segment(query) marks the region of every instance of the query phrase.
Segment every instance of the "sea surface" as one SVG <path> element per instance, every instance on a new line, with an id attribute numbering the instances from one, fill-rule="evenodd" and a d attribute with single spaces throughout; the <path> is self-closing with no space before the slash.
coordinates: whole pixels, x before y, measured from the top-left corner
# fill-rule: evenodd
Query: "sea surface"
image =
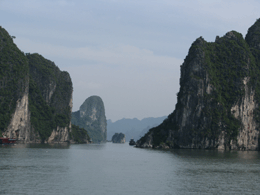
<path id="1" fill-rule="evenodd" d="M 230 151 L 194 150 L 183 149 L 173 150 L 140 149 L 128 145 L 128 143 L 120 144 L 107 143 L 105 144 L 71 145 L 45 145 L 37 144 L 6 146 L 0 146 L 0 194 L 21 195 L 81 195 L 85 194 L 92 195 L 162 195 L 217 194 L 260 194 L 260 152 L 254 151 Z"/>

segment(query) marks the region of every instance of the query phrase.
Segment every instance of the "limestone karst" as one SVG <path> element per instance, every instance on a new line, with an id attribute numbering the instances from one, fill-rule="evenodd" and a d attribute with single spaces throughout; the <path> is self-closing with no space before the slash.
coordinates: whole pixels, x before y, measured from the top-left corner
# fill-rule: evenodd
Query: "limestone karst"
<path id="1" fill-rule="evenodd" d="M 125 143 L 125 138 L 126 138 L 125 134 L 121 133 L 116 133 L 112 136 L 112 140 L 110 140 L 114 143 Z"/>
<path id="2" fill-rule="evenodd" d="M 88 98 L 84 101 L 84 103 L 79 107 L 81 108 L 77 111 L 72 113 L 72 121 L 71 119 L 72 124 L 77 125 L 82 128 L 86 129 L 89 135 L 93 142 L 106 142 L 107 136 L 107 127 L 104 104 L 102 100 L 99 96 L 92 96 Z"/>
<path id="3" fill-rule="evenodd" d="M 152 129 L 136 143 L 138 147 L 171 148 L 207 148 L 226 149 L 255 150 L 259 149 L 260 99 L 260 18 L 258 19 L 253 26 L 249 28 L 248 32 L 245 38 L 239 33 L 235 31 L 231 31 L 222 37 L 217 36 L 215 42 L 207 42 L 201 36 L 192 44 L 181 68 L 180 88 L 175 109 L 162 124 Z"/>
<path id="4" fill-rule="evenodd" d="M 0 133 L 8 137 L 17 139 L 17 143 L 38 143 L 69 142 L 70 140 L 72 99 L 72 84 L 70 76 L 68 72 L 62 71 L 51 61 L 38 54 L 25 54 L 14 44 L 13 39 L 4 28 L 0 27 L 0 113 Z"/>

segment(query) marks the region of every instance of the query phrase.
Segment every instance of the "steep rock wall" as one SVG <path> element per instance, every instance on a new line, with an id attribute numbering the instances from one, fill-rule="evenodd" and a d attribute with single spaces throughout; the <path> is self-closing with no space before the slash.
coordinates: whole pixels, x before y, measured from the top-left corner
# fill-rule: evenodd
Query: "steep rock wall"
<path id="1" fill-rule="evenodd" d="M 1 135 L 16 138 L 25 143 L 30 137 L 30 113 L 28 108 L 29 90 L 29 67 L 28 62 L 26 57 L 13 42 L 13 38 L 9 35 L 7 31 L 0 26 L 0 131 Z"/>
<path id="2" fill-rule="evenodd" d="M 72 113 L 72 124 L 77 125 L 82 128 L 86 129 L 90 137 L 93 141 L 94 142 L 105 142 L 107 138 L 107 125 L 105 113 L 105 109 L 104 104 L 102 100 L 99 96 L 92 96 L 88 98 L 87 98 L 84 103 L 80 106 L 80 110 Z"/>
<path id="3" fill-rule="evenodd" d="M 174 112 L 159 126 L 151 129 L 148 133 L 137 142 L 137 147 L 172 148 L 202 148 L 254 150 L 259 150 L 259 121 L 260 81 L 260 61 L 258 60 L 260 56 L 260 20 L 258 20 L 249 30 L 245 40 L 240 33 L 233 31 L 229 32 L 223 37 L 216 37 L 215 43 L 208 43 L 201 36 L 193 43 L 185 60 L 181 67 L 180 89 L 176 106 Z"/>
<path id="4" fill-rule="evenodd" d="M 256 121 L 254 117 L 254 112 L 258 106 L 255 99 L 255 91 L 251 89 L 248 85 L 250 78 L 246 77 L 244 80 L 245 88 L 245 95 L 240 103 L 241 104 L 237 103 L 231 108 L 231 112 L 234 114 L 235 118 L 239 119 L 241 122 L 241 124 L 237 138 L 237 142 L 236 144 L 232 144 L 232 149 L 236 149 L 237 148 L 247 150 L 257 150 L 259 146 L 258 140 L 259 136 L 259 132 L 258 128 L 259 124 Z"/>
<path id="5" fill-rule="evenodd" d="M 13 41 L 13 37 L 10 36 L 6 30 L 0 27 L 0 112 L 0 133 L 5 136 L 13 138 L 16 138 L 18 143 L 61 142 L 65 142 L 70 141 L 69 133 L 71 130 L 72 91 L 72 83 L 69 74 L 60 70 L 54 63 L 44 58 L 38 54 L 25 54 L 19 50 Z"/>
<path id="6" fill-rule="evenodd" d="M 16 108 L 12 116 L 12 118 L 9 125 L 7 129 L 4 133 L 4 135 L 8 137 L 15 138 L 21 143 L 26 143 L 36 139 L 34 133 L 31 133 L 30 122 L 30 114 L 28 106 L 28 96 L 29 88 L 27 87 L 24 94 L 21 99 L 18 99 L 16 104 Z"/>
<path id="7" fill-rule="evenodd" d="M 32 125 L 37 133 L 38 132 L 41 138 L 42 142 L 46 142 L 50 143 L 57 142 L 69 142 L 69 133 L 71 126 L 72 95 L 72 83 L 69 75 L 67 72 L 61 71 L 59 69 L 54 63 L 44 58 L 38 54 L 26 54 L 29 62 L 30 76 L 30 81 L 29 106 L 31 113 L 31 119 Z"/>

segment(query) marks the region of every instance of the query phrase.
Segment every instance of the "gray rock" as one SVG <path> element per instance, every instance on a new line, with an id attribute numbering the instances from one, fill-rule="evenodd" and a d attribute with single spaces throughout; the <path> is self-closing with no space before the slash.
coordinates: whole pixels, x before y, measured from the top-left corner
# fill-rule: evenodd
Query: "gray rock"
<path id="1" fill-rule="evenodd" d="M 112 138 L 112 142 L 115 143 L 125 143 L 125 134 L 121 133 L 115 133 Z"/>
<path id="2" fill-rule="evenodd" d="M 84 103 L 80 106 L 80 110 L 72 113 L 72 121 L 71 119 L 72 124 L 77 125 L 82 128 L 86 129 L 89 135 L 93 142 L 106 142 L 107 136 L 107 125 L 105 113 L 105 109 L 104 104 L 102 100 L 99 96 L 92 96 L 88 98 L 87 98 Z"/>

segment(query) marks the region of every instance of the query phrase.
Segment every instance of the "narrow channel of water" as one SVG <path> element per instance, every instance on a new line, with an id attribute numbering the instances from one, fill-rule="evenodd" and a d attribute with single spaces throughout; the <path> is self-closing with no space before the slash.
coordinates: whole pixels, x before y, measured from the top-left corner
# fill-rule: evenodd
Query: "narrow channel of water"
<path id="1" fill-rule="evenodd" d="M 232 151 L 190 150 L 164 150 L 142 149 L 132 147 L 127 144 L 119 144 L 108 143 L 104 144 L 74 145 L 44 145 L 36 144 L 8 146 L 0 146 L 0 194 L 13 194 L 36 195 L 49 194 L 53 195 L 66 194 L 80 195 L 84 194 L 99 195 L 140 195 L 147 194 L 151 195 L 194 194 L 259 194 L 260 188 L 260 152 L 252 151 Z"/>

